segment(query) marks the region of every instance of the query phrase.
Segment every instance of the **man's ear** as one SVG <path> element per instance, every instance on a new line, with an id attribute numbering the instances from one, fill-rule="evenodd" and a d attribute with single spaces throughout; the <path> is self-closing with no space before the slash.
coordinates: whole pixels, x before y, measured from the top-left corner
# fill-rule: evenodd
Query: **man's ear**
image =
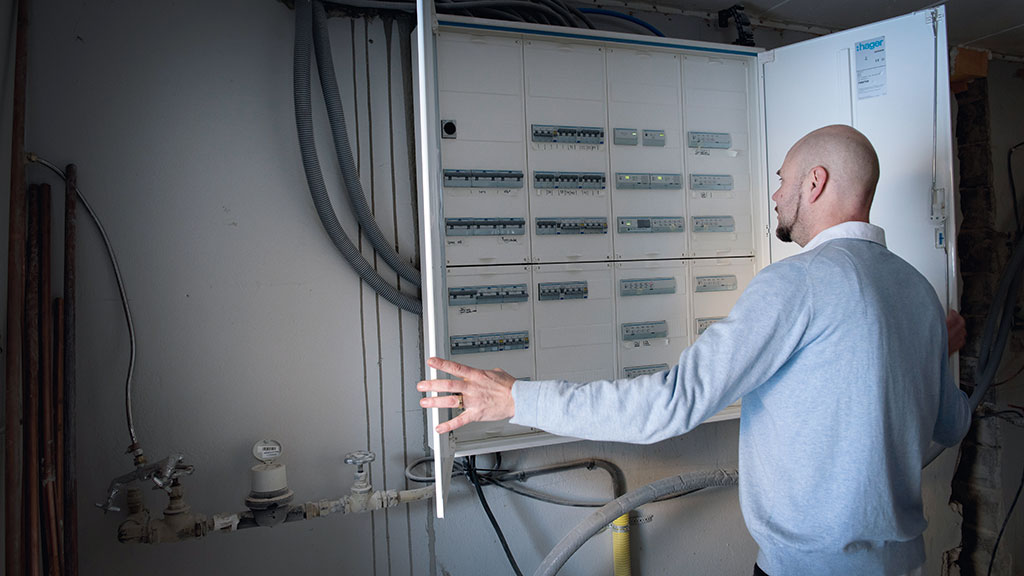
<path id="1" fill-rule="evenodd" d="M 813 203 L 818 200 L 823 192 L 829 176 L 827 170 L 822 166 L 816 166 L 811 169 L 807 180 L 810 185 L 810 189 L 808 193 L 808 202 Z"/>

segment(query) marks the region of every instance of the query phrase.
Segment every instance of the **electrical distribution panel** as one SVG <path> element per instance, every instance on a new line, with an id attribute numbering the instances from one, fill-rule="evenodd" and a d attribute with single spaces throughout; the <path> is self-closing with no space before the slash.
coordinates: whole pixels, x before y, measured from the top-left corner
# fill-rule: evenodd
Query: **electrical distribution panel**
<path id="1" fill-rule="evenodd" d="M 519 379 L 561 379 L 580 382 L 631 377 L 668 370 L 709 324 L 726 315 L 757 269 L 754 246 L 754 215 L 761 207 L 751 185 L 757 172 L 755 50 L 657 45 L 502 31 L 484 25 L 468 30 L 442 26 L 436 36 L 440 161 L 440 220 L 430 241 L 442 248 L 446 301 L 443 336 L 438 338 L 438 354 L 480 368 L 501 368 Z M 562 441 L 542 432 L 503 423 L 470 423 L 453 434 L 456 454 L 470 454 Z"/>

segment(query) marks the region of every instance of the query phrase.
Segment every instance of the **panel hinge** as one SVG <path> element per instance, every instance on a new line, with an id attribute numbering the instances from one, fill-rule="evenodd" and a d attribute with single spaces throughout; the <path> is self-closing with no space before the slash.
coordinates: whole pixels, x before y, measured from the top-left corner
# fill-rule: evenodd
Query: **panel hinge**
<path id="1" fill-rule="evenodd" d="M 932 192 L 931 213 L 930 218 L 933 223 L 937 223 L 944 222 L 946 218 L 945 188 L 933 188 Z"/>
<path id="2" fill-rule="evenodd" d="M 933 32 L 933 36 L 936 37 L 938 36 L 938 24 L 943 20 L 943 16 L 941 12 L 936 9 L 932 9 L 929 13 L 927 17 L 927 22 L 932 25 Z"/>
<path id="3" fill-rule="evenodd" d="M 761 52 L 757 54 L 758 64 L 762 64 L 774 62 L 775 58 L 774 50 L 769 51 Z"/>

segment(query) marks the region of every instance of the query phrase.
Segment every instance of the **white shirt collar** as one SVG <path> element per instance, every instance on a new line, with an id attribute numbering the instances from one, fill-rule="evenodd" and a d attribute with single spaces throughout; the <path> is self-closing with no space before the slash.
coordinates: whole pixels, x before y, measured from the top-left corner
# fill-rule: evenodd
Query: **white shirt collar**
<path id="1" fill-rule="evenodd" d="M 886 246 L 884 229 L 869 223 L 857 221 L 847 221 L 826 229 L 822 231 L 811 240 L 800 252 L 806 252 L 828 241 L 843 238 L 848 238 L 866 240 L 885 246 Z"/>

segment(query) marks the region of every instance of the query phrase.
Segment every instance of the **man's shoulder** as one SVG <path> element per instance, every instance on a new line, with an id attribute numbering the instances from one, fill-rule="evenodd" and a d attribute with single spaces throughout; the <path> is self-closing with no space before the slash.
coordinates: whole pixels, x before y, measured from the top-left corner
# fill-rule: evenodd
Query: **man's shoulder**
<path id="1" fill-rule="evenodd" d="M 807 253 L 800 253 L 770 264 L 764 268 L 756 275 L 755 280 L 760 283 L 780 283 L 791 287 L 807 278 L 808 268 L 813 259 L 807 257 Z"/>

